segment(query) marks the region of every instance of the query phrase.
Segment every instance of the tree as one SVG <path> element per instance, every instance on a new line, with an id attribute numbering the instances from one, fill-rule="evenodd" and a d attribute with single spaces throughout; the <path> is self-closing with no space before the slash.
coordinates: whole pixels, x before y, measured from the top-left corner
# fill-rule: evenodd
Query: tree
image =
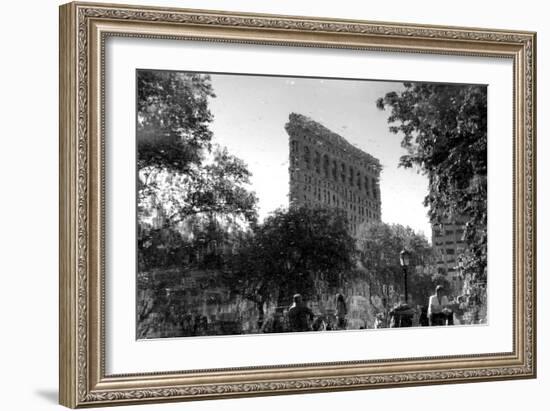
<path id="1" fill-rule="evenodd" d="M 156 228 L 152 227 L 140 227 L 138 238 L 138 271 L 146 271 L 156 268 L 174 266 L 182 261 L 189 247 L 179 232 L 169 227 Z"/>
<path id="2" fill-rule="evenodd" d="M 314 294 L 313 286 L 315 278 L 324 279 L 335 286 L 343 274 L 353 268 L 355 249 L 354 240 L 348 232 L 346 216 L 338 210 L 303 206 L 277 210 L 255 229 L 248 240 L 244 243 L 236 257 L 233 269 L 234 277 L 231 282 L 239 286 L 245 296 L 257 302 L 260 307 L 264 302 L 275 298 L 278 304 L 290 303 L 293 294 L 299 293 L 308 298 Z"/>
<path id="3" fill-rule="evenodd" d="M 406 168 L 418 167 L 419 171 L 427 175 L 429 182 L 429 192 L 424 202 L 428 207 L 431 223 L 438 224 L 466 219 L 465 228 L 465 240 L 467 247 L 464 257 L 464 269 L 481 280 L 485 279 L 487 238 L 487 86 L 417 83 L 404 83 L 404 91 L 388 93 L 377 101 L 377 106 L 381 109 L 390 109 L 388 123 L 393 124 L 390 128 L 390 132 L 403 135 L 401 145 L 407 150 L 407 154 L 401 157 L 399 165 Z"/>
<path id="4" fill-rule="evenodd" d="M 200 254 L 206 256 L 214 266 L 223 265 L 224 260 L 220 252 L 238 237 L 240 232 L 257 223 L 257 196 L 249 190 L 250 174 L 245 163 L 236 157 L 229 154 L 225 148 L 216 148 L 212 154 L 210 159 L 192 174 L 165 172 L 157 174 L 147 189 L 147 195 L 141 197 L 138 206 L 140 227 L 138 241 L 143 258 L 144 267 L 154 267 L 148 263 L 157 262 L 156 267 L 167 267 L 183 261 L 184 256 Z M 185 257 L 185 261 L 192 262 L 194 258 Z"/>
<path id="5" fill-rule="evenodd" d="M 362 227 L 359 233 L 357 244 L 361 264 L 366 268 L 374 282 L 379 286 L 383 284 L 392 286 L 401 293 L 404 293 L 404 284 L 402 267 L 400 266 L 399 257 L 401 250 L 406 249 L 411 253 L 408 281 L 409 296 L 414 303 L 423 305 L 427 304 L 427 299 L 437 284 L 448 286 L 448 282 L 438 275 L 427 272 L 433 261 L 433 250 L 425 237 L 414 232 L 412 228 L 396 224 L 390 224 L 375 222 Z"/>
<path id="6" fill-rule="evenodd" d="M 211 218 L 218 217 L 224 219 L 232 219 L 240 217 L 244 222 L 255 223 L 257 216 L 256 204 L 257 200 L 255 193 L 249 190 L 251 174 L 246 165 L 242 160 L 230 154 L 226 148 L 216 146 L 210 156 L 206 159 L 191 173 L 176 173 L 170 172 L 158 173 L 153 180 L 149 181 L 146 196 L 142 197 L 140 204 L 144 214 L 161 211 L 165 226 L 174 226 L 193 216 L 207 216 Z"/>
<path id="7" fill-rule="evenodd" d="M 138 170 L 167 170 L 181 172 L 189 171 L 189 165 L 200 163 L 204 150 L 208 150 L 212 135 L 209 125 L 212 121 L 213 117 L 208 107 L 208 99 L 215 96 L 211 85 L 210 76 L 204 74 L 167 71 L 139 70 L 137 76 L 137 149 L 138 153 L 137 160 Z"/>
<path id="8" fill-rule="evenodd" d="M 249 224 L 255 224 L 257 216 L 257 198 L 250 188 L 251 174 L 243 161 L 228 152 L 226 148 L 212 144 L 212 132 L 209 127 L 213 117 L 209 109 L 209 99 L 215 97 L 209 75 L 148 70 L 138 72 L 137 132 L 138 200 L 138 243 L 143 258 L 139 261 L 142 267 L 158 266 L 162 267 L 174 265 L 181 257 L 205 248 L 209 250 L 229 239 L 229 231 L 241 230 Z"/>
<path id="9" fill-rule="evenodd" d="M 230 154 L 226 148 L 211 145 L 212 133 L 209 126 L 213 118 L 208 106 L 208 99 L 215 97 L 209 76 L 204 74 L 143 70 L 138 72 L 137 134 L 138 150 L 137 162 L 139 173 L 138 185 L 139 211 L 146 216 L 153 214 L 164 221 L 166 226 L 177 224 L 189 216 L 203 213 L 240 214 L 249 222 L 256 219 L 256 196 L 247 189 L 251 175 L 243 161 Z"/>
<path id="10" fill-rule="evenodd" d="M 432 259 L 433 250 L 424 235 L 416 233 L 412 228 L 397 224 L 388 224 L 380 222 L 375 222 L 362 226 L 359 232 L 357 243 L 360 253 L 360 257 L 363 265 L 369 269 L 375 269 L 381 265 L 390 266 L 399 266 L 399 253 L 404 249 L 409 250 L 412 254 L 412 262 L 417 265 L 428 265 Z"/>

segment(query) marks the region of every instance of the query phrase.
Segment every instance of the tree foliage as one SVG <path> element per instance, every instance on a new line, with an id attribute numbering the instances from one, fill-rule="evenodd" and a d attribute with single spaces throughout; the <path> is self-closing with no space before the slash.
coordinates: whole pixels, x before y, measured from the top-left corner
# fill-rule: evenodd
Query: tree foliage
<path id="1" fill-rule="evenodd" d="M 460 221 L 465 219 L 465 240 L 468 247 L 465 257 L 465 270 L 480 278 L 484 277 L 486 265 L 487 228 L 487 87 L 479 85 L 465 85 L 414 83 L 404 83 L 404 91 L 388 93 L 377 101 L 377 106 L 381 109 L 390 109 L 388 120 L 390 131 L 403 136 L 401 144 L 408 152 L 400 158 L 400 166 L 407 168 L 416 167 L 429 178 L 429 192 L 425 199 L 425 205 L 429 207 L 429 215 L 432 223 L 441 224 L 447 221 Z"/>
<path id="2" fill-rule="evenodd" d="M 357 244 L 360 251 L 361 262 L 368 269 L 375 269 L 380 266 L 399 266 L 399 254 L 403 249 L 407 249 L 411 254 L 411 265 L 426 265 L 430 264 L 433 257 L 433 250 L 431 246 L 424 235 L 418 234 L 411 228 L 398 224 L 388 224 L 380 222 L 374 222 L 367 225 L 363 226 L 359 233 Z"/>
<path id="3" fill-rule="evenodd" d="M 393 286 L 400 293 L 404 293 L 404 284 L 403 271 L 399 261 L 400 252 L 404 249 L 410 251 L 410 262 L 408 280 L 408 291 L 412 301 L 417 304 L 423 305 L 427 304 L 427 299 L 438 283 L 448 288 L 448 283 L 442 276 L 429 272 L 429 268 L 433 263 L 433 249 L 424 236 L 416 233 L 412 228 L 396 224 L 388 224 L 380 222 L 375 222 L 362 227 L 359 233 L 357 244 L 361 263 L 379 283 Z"/>
<path id="4" fill-rule="evenodd" d="M 141 192 L 140 210 L 142 215 L 162 214 L 165 226 L 173 226 L 184 221 L 188 217 L 202 215 L 230 220 L 238 218 L 249 223 L 255 223 L 257 216 L 257 196 L 249 189 L 251 174 L 246 165 L 242 160 L 230 154 L 226 148 L 215 147 L 208 160 L 203 161 L 199 167 L 194 168 L 193 173 L 182 173 L 164 172 L 152 173 L 144 177 L 147 181 Z"/>
<path id="5" fill-rule="evenodd" d="M 302 293 L 306 298 L 312 295 L 314 278 L 322 278 L 333 284 L 341 279 L 341 275 L 354 267 L 355 242 L 348 232 L 345 216 L 337 210 L 302 206 L 304 207 L 293 207 L 288 210 L 280 209 L 276 211 L 257 227 L 247 243 L 243 245 L 235 261 L 234 271 L 236 275 L 234 283 L 248 290 L 245 294 L 264 301 L 278 295 L 278 302 L 289 302 L 294 293 Z"/>
<path id="6" fill-rule="evenodd" d="M 214 118 L 209 109 L 209 99 L 215 97 L 209 75 L 163 71 L 138 71 L 137 82 L 137 143 L 139 244 L 143 267 L 162 267 L 174 265 L 184 257 L 215 248 L 228 239 L 231 231 L 242 230 L 247 224 L 255 224 L 257 216 L 257 197 L 250 189 L 250 173 L 245 162 L 233 155 L 225 148 L 212 143 L 213 134 L 209 127 Z"/>
<path id="7" fill-rule="evenodd" d="M 189 165 L 200 163 L 204 150 L 209 148 L 212 135 L 209 125 L 213 118 L 208 106 L 208 99 L 215 96 L 211 85 L 210 76 L 203 74 L 166 71 L 140 70 L 137 74 L 137 146 L 138 152 L 137 159 L 138 169 L 154 168 L 180 172 L 189 171 Z"/>

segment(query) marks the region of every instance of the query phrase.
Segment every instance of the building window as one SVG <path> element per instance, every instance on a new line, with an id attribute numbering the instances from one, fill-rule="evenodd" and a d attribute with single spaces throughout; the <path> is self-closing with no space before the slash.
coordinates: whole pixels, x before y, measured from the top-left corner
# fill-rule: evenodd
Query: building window
<path id="1" fill-rule="evenodd" d="M 342 183 L 345 183 L 346 181 L 346 167 L 344 163 L 341 163 L 341 179 Z"/>
<path id="2" fill-rule="evenodd" d="M 333 180 L 337 181 L 337 164 L 336 160 L 333 160 L 332 165 L 332 176 Z"/>
<path id="3" fill-rule="evenodd" d="M 296 167 L 298 158 L 298 142 L 294 140 L 292 141 L 291 142 L 291 150 L 290 157 L 291 165 L 292 167 Z"/>
<path id="4" fill-rule="evenodd" d="M 377 196 L 376 191 L 376 182 L 374 178 L 372 178 L 371 189 L 372 187 L 372 196 L 375 200 Z"/>
<path id="5" fill-rule="evenodd" d="M 364 181 L 365 193 L 366 191 L 368 197 L 370 190 L 369 177 L 367 176 L 365 176 Z"/>
<path id="6" fill-rule="evenodd" d="M 329 177 L 329 164 L 330 164 L 329 160 L 328 155 L 325 154 L 323 157 L 323 169 L 324 177 L 328 179 Z"/>
<path id="7" fill-rule="evenodd" d="M 308 170 L 311 169 L 311 155 L 310 150 L 308 146 L 304 146 L 304 152 L 303 156 L 306 167 Z"/>
<path id="8" fill-rule="evenodd" d="M 449 255 L 453 255 L 455 254 L 455 250 L 451 248 L 447 248 L 446 250 L 446 254 Z"/>
<path id="9" fill-rule="evenodd" d="M 349 184 L 352 188 L 353 187 L 354 179 L 354 172 L 353 167 L 350 166 L 349 169 Z"/>
<path id="10" fill-rule="evenodd" d="M 356 185 L 358 190 L 361 191 L 361 176 L 360 172 L 357 172 L 356 179 Z"/>
<path id="11" fill-rule="evenodd" d="M 314 160 L 315 171 L 319 174 L 320 174 L 321 158 L 319 152 L 315 151 L 315 155 Z"/>

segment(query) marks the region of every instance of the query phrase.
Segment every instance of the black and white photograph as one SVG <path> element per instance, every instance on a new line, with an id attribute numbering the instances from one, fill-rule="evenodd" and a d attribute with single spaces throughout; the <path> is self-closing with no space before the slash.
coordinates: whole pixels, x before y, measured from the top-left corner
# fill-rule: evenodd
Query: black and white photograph
<path id="1" fill-rule="evenodd" d="M 1 79 L 2 83 L 2 253 L 2 409 L 9 411 L 52 411 L 117 407 L 121 411 L 326 411 L 374 409 L 415 411 L 544 410 L 550 386 L 550 306 L 543 290 L 550 290 L 550 213 L 550 190 L 545 181 L 550 175 L 550 137 L 550 105 L 550 25 L 544 1 L 501 3 L 465 0 L 444 8 L 435 0 L 381 2 L 284 0 L 32 0 L 3 2 Z"/>
<path id="2" fill-rule="evenodd" d="M 414 327 L 471 326 L 487 324 L 487 85 L 467 84 L 212 73 L 142 69 L 136 70 L 136 339 L 280 333 L 319 332 Z"/>

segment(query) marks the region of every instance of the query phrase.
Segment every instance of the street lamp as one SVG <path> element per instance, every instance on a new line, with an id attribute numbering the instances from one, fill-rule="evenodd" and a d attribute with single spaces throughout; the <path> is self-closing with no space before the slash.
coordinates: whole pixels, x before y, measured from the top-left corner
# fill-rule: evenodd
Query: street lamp
<path id="1" fill-rule="evenodd" d="M 404 283 L 405 299 L 405 303 L 408 303 L 408 284 L 407 282 L 408 268 L 410 261 L 410 252 L 405 249 L 403 249 L 400 253 L 400 264 L 403 270 L 404 276 Z"/>

